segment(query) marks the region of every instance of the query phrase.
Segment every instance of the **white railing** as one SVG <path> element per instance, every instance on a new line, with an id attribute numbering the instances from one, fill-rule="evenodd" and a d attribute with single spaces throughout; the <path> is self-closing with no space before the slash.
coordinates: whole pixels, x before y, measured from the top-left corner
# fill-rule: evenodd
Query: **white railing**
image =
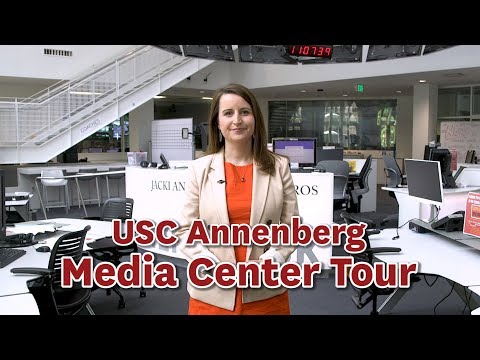
<path id="1" fill-rule="evenodd" d="M 87 118 L 103 108 L 123 98 L 140 86 L 148 84 L 192 59 L 160 50 L 157 47 L 148 46 L 141 46 L 92 73 L 68 82 L 62 81 L 28 98 L 0 98 L 0 147 L 39 146 L 62 133 L 70 130 L 72 126 Z"/>

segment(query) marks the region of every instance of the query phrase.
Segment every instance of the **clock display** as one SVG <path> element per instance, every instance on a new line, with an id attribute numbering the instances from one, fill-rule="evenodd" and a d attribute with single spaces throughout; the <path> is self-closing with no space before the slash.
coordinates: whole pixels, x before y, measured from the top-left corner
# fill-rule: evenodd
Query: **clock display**
<path id="1" fill-rule="evenodd" d="M 333 45 L 286 45 L 286 51 L 288 55 L 293 56 L 315 57 L 331 59 L 332 55 Z"/>

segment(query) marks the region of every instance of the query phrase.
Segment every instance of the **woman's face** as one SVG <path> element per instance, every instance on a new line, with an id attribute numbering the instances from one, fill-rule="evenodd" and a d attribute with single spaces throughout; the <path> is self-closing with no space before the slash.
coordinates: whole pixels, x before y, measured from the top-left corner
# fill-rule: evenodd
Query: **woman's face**
<path id="1" fill-rule="evenodd" d="M 233 94 L 223 94 L 220 99 L 219 104 L 218 127 L 225 139 L 225 142 L 235 143 L 250 142 L 253 136 L 255 124 L 255 119 L 253 115 L 251 106 L 240 96 Z"/>

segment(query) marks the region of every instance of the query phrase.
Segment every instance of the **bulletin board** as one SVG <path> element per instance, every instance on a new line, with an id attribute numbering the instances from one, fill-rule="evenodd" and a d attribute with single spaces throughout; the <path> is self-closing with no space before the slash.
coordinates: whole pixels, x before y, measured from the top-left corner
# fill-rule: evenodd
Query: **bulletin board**
<path id="1" fill-rule="evenodd" d="M 167 161 L 174 160 L 194 160 L 195 152 L 195 145 L 191 134 L 189 135 L 188 139 L 182 139 L 182 128 L 189 128 L 189 133 L 193 132 L 193 118 L 180 118 L 178 119 L 174 119 L 156 120 L 152 121 L 152 155 L 151 160 L 160 163 L 160 154 L 163 153 Z"/>
<path id="2" fill-rule="evenodd" d="M 478 153 L 480 149 L 480 122 L 450 121 L 445 121 L 441 122 L 440 139 L 441 146 L 449 149 L 453 149 L 457 150 L 457 158 L 459 163 L 464 163 L 467 151 L 470 150 L 474 150 Z"/>

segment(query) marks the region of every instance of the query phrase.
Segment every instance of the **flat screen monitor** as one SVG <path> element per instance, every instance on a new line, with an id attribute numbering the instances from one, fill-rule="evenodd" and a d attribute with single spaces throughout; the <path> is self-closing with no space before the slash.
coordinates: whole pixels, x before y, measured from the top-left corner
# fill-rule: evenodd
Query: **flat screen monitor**
<path id="1" fill-rule="evenodd" d="M 466 154 L 465 164 L 466 163 L 474 163 L 475 161 L 474 162 L 476 155 L 476 151 L 474 150 L 468 150 Z"/>
<path id="2" fill-rule="evenodd" d="M 449 150 L 445 148 L 432 148 L 430 155 L 430 161 L 437 161 L 440 163 L 440 167 L 443 186 L 446 188 L 452 188 L 456 187 L 455 183 L 453 179 L 451 168 L 451 154 Z"/>
<path id="3" fill-rule="evenodd" d="M 319 161 L 328 160 L 343 160 L 343 148 L 335 149 L 324 149 L 320 147 L 317 150 L 316 158 L 317 164 Z"/>
<path id="4" fill-rule="evenodd" d="M 426 160 L 431 160 L 431 153 L 432 149 L 434 149 L 437 147 L 433 147 L 427 144 L 424 149 L 424 155 L 423 159 Z"/>
<path id="5" fill-rule="evenodd" d="M 440 206 L 443 202 L 443 190 L 441 177 L 440 164 L 438 161 L 411 159 L 405 159 L 406 172 L 408 183 L 408 195 L 423 203 Z"/>
<path id="6" fill-rule="evenodd" d="M 5 171 L 0 169 L 0 240 L 4 240 L 6 236 L 6 216 L 5 195 Z"/>
<path id="7" fill-rule="evenodd" d="M 273 148 L 273 152 L 289 157 L 290 163 L 298 163 L 298 167 L 315 167 L 317 162 L 316 157 L 316 146 L 317 138 L 273 138 L 272 141 Z"/>

